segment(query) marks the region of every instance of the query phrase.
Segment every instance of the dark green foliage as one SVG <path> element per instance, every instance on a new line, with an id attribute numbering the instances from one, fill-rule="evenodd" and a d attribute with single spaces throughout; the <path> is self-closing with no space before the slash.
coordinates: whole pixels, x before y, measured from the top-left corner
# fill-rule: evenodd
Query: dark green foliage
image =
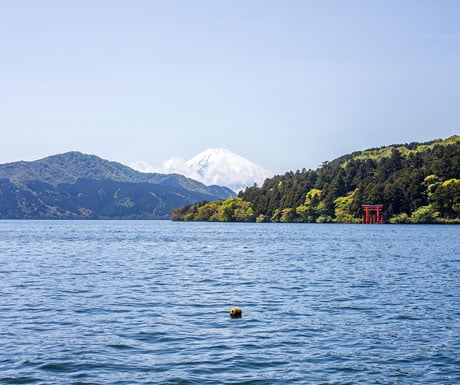
<path id="1" fill-rule="evenodd" d="M 8 179 L 16 183 L 23 183 L 29 181 L 40 181 L 55 185 L 66 183 L 75 183 L 78 179 L 97 180 L 110 180 L 119 182 L 138 183 L 148 183 L 170 187 L 180 186 L 186 189 L 220 199 L 225 199 L 235 194 L 227 188 L 218 186 L 206 186 L 201 183 L 177 174 L 142 173 L 122 164 L 105 160 L 93 155 L 88 155 L 77 152 L 69 152 L 63 154 L 51 156 L 43 159 L 31 162 L 17 162 L 0 165 L 0 179 Z"/>
<path id="2" fill-rule="evenodd" d="M 0 165 L 0 194 L 0 218 L 35 219 L 67 218 L 82 219 L 87 218 L 96 219 L 168 219 L 171 211 L 175 207 L 205 200 L 213 200 L 231 197 L 235 194 L 228 189 L 217 186 L 208 187 L 198 182 L 179 175 L 146 174 L 138 172 L 116 162 L 110 162 L 94 156 L 73 152 L 46 158 L 35 162 L 19 162 Z"/>
<path id="3" fill-rule="evenodd" d="M 118 182 L 110 180 L 93 180 L 81 179 L 74 183 L 64 183 L 56 186 L 44 182 L 36 181 L 28 182 L 23 188 L 6 180 L 0 181 L 0 218 L 31 219 L 60 219 L 64 218 L 73 219 L 169 219 L 172 208 L 209 198 L 206 194 L 191 192 L 179 186 L 169 187 L 147 183 L 136 183 Z"/>
<path id="4" fill-rule="evenodd" d="M 285 173 L 266 180 L 262 187 L 251 187 L 240 193 L 238 197 L 251 204 L 256 220 L 278 222 L 359 222 L 362 214 L 361 204 L 384 204 L 384 218 L 393 223 L 458 223 L 460 216 L 460 136 L 455 136 L 444 140 L 438 140 L 420 144 L 395 145 L 373 149 L 342 156 L 331 162 L 325 162 L 316 170 L 305 170 Z"/>
<path id="5" fill-rule="evenodd" d="M 251 203 L 256 217 L 262 214 L 272 218 L 276 210 L 281 210 L 287 208 L 294 208 L 304 203 L 305 199 L 305 193 L 311 189 L 315 184 L 317 177 L 317 172 L 303 169 L 303 171 L 289 172 L 281 176 L 277 176 L 266 180 L 262 187 L 253 187 L 247 188 L 244 192 L 240 192 L 239 196 Z"/>

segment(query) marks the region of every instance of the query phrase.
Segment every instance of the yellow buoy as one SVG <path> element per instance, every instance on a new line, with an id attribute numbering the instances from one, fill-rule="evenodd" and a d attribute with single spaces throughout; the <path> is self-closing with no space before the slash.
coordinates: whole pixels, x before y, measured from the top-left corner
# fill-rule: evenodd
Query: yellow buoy
<path id="1" fill-rule="evenodd" d="M 242 310 L 238 307 L 234 307 L 230 310 L 230 314 L 231 318 L 241 318 L 242 316 Z"/>

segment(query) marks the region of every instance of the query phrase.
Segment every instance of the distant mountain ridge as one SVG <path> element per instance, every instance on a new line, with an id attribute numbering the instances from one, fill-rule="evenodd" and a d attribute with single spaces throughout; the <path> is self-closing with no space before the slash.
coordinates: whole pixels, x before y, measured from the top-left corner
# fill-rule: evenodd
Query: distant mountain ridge
<path id="1" fill-rule="evenodd" d="M 141 173 L 119 163 L 105 160 L 94 155 L 89 155 L 78 152 L 70 152 L 56 155 L 30 162 L 21 161 L 0 165 L 0 218 L 99 218 L 164 219 L 169 218 L 171 210 L 178 205 L 207 200 L 224 199 L 235 195 L 230 189 L 218 186 L 206 186 L 199 182 L 180 175 L 170 174 Z"/>

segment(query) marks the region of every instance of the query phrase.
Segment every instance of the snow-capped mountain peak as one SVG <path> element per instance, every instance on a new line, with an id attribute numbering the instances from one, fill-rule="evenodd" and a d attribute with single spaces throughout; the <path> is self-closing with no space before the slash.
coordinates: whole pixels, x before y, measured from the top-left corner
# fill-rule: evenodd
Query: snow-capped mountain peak
<path id="1" fill-rule="evenodd" d="M 243 157 L 236 154 L 229 150 L 221 148 L 209 148 L 187 161 L 179 157 L 174 157 L 164 162 L 161 167 L 151 167 L 147 162 L 138 161 L 131 164 L 131 167 L 139 171 L 146 172 L 155 172 L 167 174 L 176 173 L 199 181 L 207 185 L 217 185 L 227 187 L 237 192 L 257 183 L 260 187 L 267 178 L 273 177 L 273 173 L 255 164 Z"/>
<path id="2" fill-rule="evenodd" d="M 255 164 L 243 157 L 223 148 L 213 148 L 207 149 L 186 162 L 187 167 L 191 172 L 190 177 L 198 180 L 207 185 L 220 185 L 228 187 L 237 192 L 248 186 L 251 186 L 256 183 L 261 186 L 265 179 L 273 176 L 273 173 Z"/>

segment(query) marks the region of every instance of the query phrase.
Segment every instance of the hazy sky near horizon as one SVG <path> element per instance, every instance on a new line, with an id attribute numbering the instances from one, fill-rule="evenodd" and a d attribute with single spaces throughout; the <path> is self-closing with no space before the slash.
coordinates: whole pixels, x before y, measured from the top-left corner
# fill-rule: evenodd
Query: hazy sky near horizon
<path id="1" fill-rule="evenodd" d="M 41 158 L 49 155 L 76 150 L 127 164 L 143 160 L 155 166 L 176 155 L 188 159 L 209 147 L 224 147 L 276 173 L 304 168 L 315 168 L 322 162 L 356 150 L 384 145 L 442 138 L 460 133 L 460 1 L 454 0 L 272 1 L 267 0 L 223 1 L 197 0 L 156 0 L 0 1 L 0 163 Z"/>

